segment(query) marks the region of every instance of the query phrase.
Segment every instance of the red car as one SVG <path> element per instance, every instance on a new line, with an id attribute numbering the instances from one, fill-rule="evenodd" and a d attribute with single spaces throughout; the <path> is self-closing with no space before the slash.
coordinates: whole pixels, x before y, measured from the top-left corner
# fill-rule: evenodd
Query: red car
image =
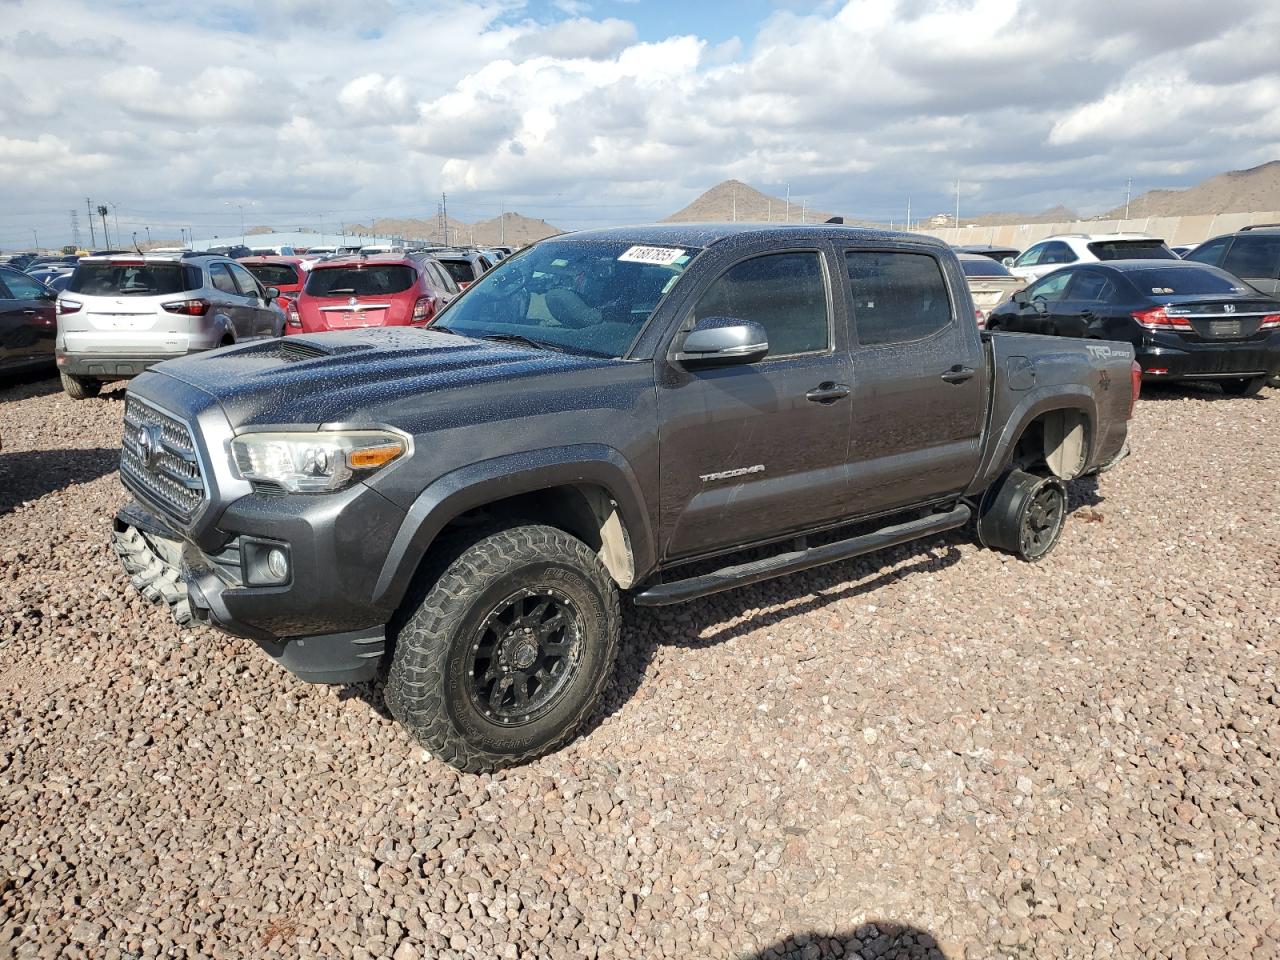
<path id="1" fill-rule="evenodd" d="M 308 273 L 301 294 L 285 311 L 292 332 L 316 332 L 377 326 L 423 325 L 431 321 L 457 292 L 457 285 L 449 282 L 441 267 L 432 260 L 399 255 L 375 255 L 365 257 L 355 256 L 319 262 Z"/>
<path id="2" fill-rule="evenodd" d="M 245 258 L 239 261 L 264 287 L 275 287 L 281 292 L 276 302 L 285 313 L 286 317 L 285 333 L 301 332 L 296 320 L 296 313 L 290 310 L 291 305 L 297 298 L 305 282 L 307 273 L 302 266 L 303 258 L 296 256 L 261 256 Z"/>

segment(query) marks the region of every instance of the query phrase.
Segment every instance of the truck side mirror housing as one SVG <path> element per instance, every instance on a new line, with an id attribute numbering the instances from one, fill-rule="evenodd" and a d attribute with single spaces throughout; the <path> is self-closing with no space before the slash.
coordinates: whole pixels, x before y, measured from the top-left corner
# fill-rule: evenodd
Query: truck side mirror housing
<path id="1" fill-rule="evenodd" d="M 768 355 L 769 346 L 766 333 L 762 325 L 754 321 L 730 317 L 704 317 L 698 321 L 686 337 L 675 359 L 686 366 L 706 366 L 755 363 Z"/>

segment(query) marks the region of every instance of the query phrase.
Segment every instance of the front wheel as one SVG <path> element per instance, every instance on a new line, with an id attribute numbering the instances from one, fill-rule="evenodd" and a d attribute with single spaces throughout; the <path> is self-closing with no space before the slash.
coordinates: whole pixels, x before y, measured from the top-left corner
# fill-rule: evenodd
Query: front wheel
<path id="1" fill-rule="evenodd" d="M 60 377 L 63 390 L 69 397 L 75 400 L 82 400 L 96 397 L 101 393 L 102 382 L 96 379 L 76 376 L 60 372 Z"/>
<path id="2" fill-rule="evenodd" d="M 465 772 L 486 772 L 523 763 L 563 746 L 574 736 L 604 689 L 616 656 L 621 619 L 617 591 L 596 554 L 581 541 L 559 529 L 540 525 L 519 525 L 494 532 L 467 545 L 438 546 L 437 562 L 445 567 L 434 582 L 423 586 L 394 635 L 395 647 L 386 688 L 386 701 L 392 713 L 431 753 Z"/>
<path id="3" fill-rule="evenodd" d="M 1007 551 L 1027 561 L 1036 561 L 1047 555 L 1059 541 L 1065 522 L 1068 501 L 1065 484 L 1056 477 L 1042 477 L 1015 469 L 1007 474 L 986 492 L 980 506 L 978 524 L 979 539 L 986 546 Z"/>
<path id="4" fill-rule="evenodd" d="M 1265 376 L 1257 376 L 1259 377 L 1222 380 L 1220 383 L 1224 393 L 1229 396 L 1238 397 L 1251 397 L 1259 394 L 1269 379 Z"/>

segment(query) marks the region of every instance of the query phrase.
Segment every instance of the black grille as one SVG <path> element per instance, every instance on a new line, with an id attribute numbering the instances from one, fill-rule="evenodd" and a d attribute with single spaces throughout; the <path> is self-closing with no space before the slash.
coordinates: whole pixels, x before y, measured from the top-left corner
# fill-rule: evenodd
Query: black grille
<path id="1" fill-rule="evenodd" d="M 180 520 L 190 520 L 205 500 L 206 490 L 190 430 L 182 421 L 134 397 L 126 397 L 121 463 L 122 474 L 152 500 Z"/>

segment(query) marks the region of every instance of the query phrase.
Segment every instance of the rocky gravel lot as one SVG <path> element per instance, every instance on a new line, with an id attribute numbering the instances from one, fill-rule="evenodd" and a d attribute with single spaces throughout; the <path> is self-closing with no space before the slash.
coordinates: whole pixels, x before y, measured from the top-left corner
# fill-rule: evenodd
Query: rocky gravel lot
<path id="1" fill-rule="evenodd" d="M 305 685 L 273 666 L 250 644 L 203 629 L 184 633 L 130 590 L 106 544 L 112 515 L 126 498 L 114 472 L 123 390 L 74 404 L 44 380 L 0 388 L 0 957 L 620 958 L 624 957 L 1275 958 L 1280 955 L 1280 485 L 1280 392 L 1227 401 L 1214 388 L 1156 391 L 1138 407 L 1132 458 L 1102 480 L 1073 483 L 1074 513 L 1058 551 L 1036 566 L 979 549 L 966 532 L 660 612 L 628 610 L 621 667 L 587 734 L 561 753 L 496 776 L 464 776 L 424 755 L 386 715 L 377 686 L 345 690 Z"/>

